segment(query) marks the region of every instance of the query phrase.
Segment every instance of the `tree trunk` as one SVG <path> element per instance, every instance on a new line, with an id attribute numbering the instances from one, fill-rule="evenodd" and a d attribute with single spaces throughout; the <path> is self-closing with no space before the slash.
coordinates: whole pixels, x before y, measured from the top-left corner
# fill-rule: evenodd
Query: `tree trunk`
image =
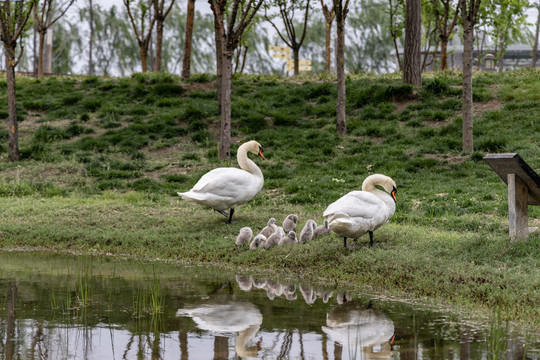
<path id="1" fill-rule="evenodd" d="M 45 40 L 46 30 L 41 30 L 40 28 L 39 33 L 39 40 L 38 61 L 38 70 L 37 77 L 40 78 L 43 76 L 44 56 L 44 50 Z"/>
<path id="2" fill-rule="evenodd" d="M 404 48 L 403 75 L 403 82 L 419 87 L 422 85 L 421 72 L 421 56 L 420 52 L 421 44 L 421 0 L 407 0 L 406 4 L 405 39 Z"/>
<path id="3" fill-rule="evenodd" d="M 89 77 L 90 76 L 94 75 L 93 64 L 93 53 L 94 31 L 94 17 L 93 4 L 93 0 L 89 0 L 89 25 L 90 29 L 89 48 L 88 72 Z"/>
<path id="4" fill-rule="evenodd" d="M 227 51 L 223 53 L 222 60 L 222 75 L 221 106 L 221 122 L 220 141 L 218 153 L 218 158 L 222 160 L 230 160 L 230 146 L 231 140 L 230 136 L 231 132 L 231 87 L 232 63 L 233 51 Z"/>
<path id="5" fill-rule="evenodd" d="M 465 27 L 464 32 L 464 43 L 463 64 L 462 83 L 463 117 L 462 128 L 462 150 L 469 153 L 473 151 L 473 111 L 472 76 L 473 50 L 473 40 L 474 40 L 472 27 Z"/>
<path id="6" fill-rule="evenodd" d="M 537 57 L 538 51 L 539 36 L 540 28 L 540 6 L 538 9 L 538 14 L 536 26 L 535 35 L 534 47 L 533 48 L 532 61 L 531 68 L 536 68 Z"/>
<path id="7" fill-rule="evenodd" d="M 296 44 L 293 44 L 293 48 L 292 47 L 293 53 L 294 71 L 294 76 L 298 76 L 299 74 L 299 48 L 298 46 L 294 46 Z"/>
<path id="8" fill-rule="evenodd" d="M 38 72 L 38 33 L 37 28 L 34 24 L 33 30 L 34 28 L 33 37 L 33 72 L 35 77 L 37 76 Z"/>
<path id="9" fill-rule="evenodd" d="M 142 68 L 141 72 L 144 73 L 148 72 L 147 71 L 147 54 L 148 50 L 147 49 L 144 45 L 140 45 L 141 64 Z"/>
<path id="10" fill-rule="evenodd" d="M 15 49 L 9 49 L 7 45 L 4 42 L 4 47 L 6 59 L 6 71 L 7 89 L 8 111 L 8 133 L 9 137 L 8 144 L 8 160 L 11 162 L 19 161 L 20 158 L 18 142 L 18 126 L 17 115 L 16 98 L 15 75 Z"/>
<path id="11" fill-rule="evenodd" d="M 345 71 L 345 34 L 344 36 L 345 20 L 342 14 L 338 14 L 338 10 L 336 7 L 336 27 L 337 31 L 336 58 L 337 86 L 337 101 L 336 105 L 337 121 L 337 133 L 340 137 L 346 134 L 346 113 L 345 109 L 346 105 L 346 94 Z M 340 12 L 343 12 L 340 7 Z"/>
<path id="12" fill-rule="evenodd" d="M 155 52 L 154 67 L 154 71 L 159 72 L 161 71 L 162 52 L 163 34 L 164 25 L 163 20 L 159 19 L 156 22 L 156 43 Z"/>
<path id="13" fill-rule="evenodd" d="M 500 53 L 498 57 L 497 64 L 498 68 L 498 72 L 500 72 L 502 73 L 504 69 L 504 55 L 505 43 L 505 39 L 504 35 L 501 34 L 499 40 L 500 38 Z"/>
<path id="14" fill-rule="evenodd" d="M 448 38 L 446 37 L 441 36 L 440 38 L 441 40 L 441 70 L 444 71 L 447 67 L 447 50 Z"/>
<path id="15" fill-rule="evenodd" d="M 221 115 L 222 109 L 222 86 L 223 78 L 222 74 L 223 60 L 223 42 L 218 20 L 214 12 L 214 29 L 216 48 L 216 83 L 217 95 L 218 111 Z"/>
<path id="16" fill-rule="evenodd" d="M 326 20 L 325 33 L 325 71 L 326 73 L 330 73 L 331 60 L 331 33 L 332 21 L 330 21 Z"/>
<path id="17" fill-rule="evenodd" d="M 185 44 L 183 58 L 183 63 L 181 76 L 182 80 L 187 80 L 190 76 L 190 68 L 192 47 L 193 31 L 194 24 L 195 4 L 195 0 L 188 0 L 187 17 L 186 21 L 185 40 Z"/>

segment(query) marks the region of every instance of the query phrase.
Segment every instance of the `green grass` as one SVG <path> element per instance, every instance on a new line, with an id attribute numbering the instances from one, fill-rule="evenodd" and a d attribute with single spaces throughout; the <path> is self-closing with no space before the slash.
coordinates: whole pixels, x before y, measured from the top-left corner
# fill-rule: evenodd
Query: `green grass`
<path id="1" fill-rule="evenodd" d="M 303 76 L 293 80 L 271 76 L 244 76 L 233 79 L 232 162 L 217 161 L 217 145 L 220 120 L 215 99 L 215 77 L 202 73 L 183 83 L 175 76 L 164 74 L 136 74 L 128 78 L 67 77 L 41 79 L 17 78 L 17 88 L 23 120 L 20 124 L 21 163 L 7 163 L 7 132 L 1 129 L 0 186 L 0 247 L 21 247 L 130 255 L 138 257 L 208 263 L 292 274 L 363 286 L 419 298 L 427 297 L 459 307 L 477 308 L 489 314 L 495 306 L 510 318 L 540 324 L 540 312 L 536 305 L 540 299 L 540 236 L 534 233 L 528 243 L 508 243 L 506 186 L 481 158 L 487 152 L 518 152 L 538 172 L 540 122 L 539 72 L 527 71 L 501 74 L 477 74 L 474 79 L 475 107 L 475 153 L 461 153 L 461 121 L 460 74 L 448 73 L 425 75 L 421 90 L 402 84 L 399 75 L 347 77 L 347 136 L 337 138 L 335 126 L 335 82 Z M 298 213 L 301 227 L 309 217 L 321 224 L 324 208 L 349 190 L 359 189 L 364 178 L 375 172 L 391 176 L 399 186 L 397 210 L 390 222 L 374 233 L 378 246 L 345 252 L 338 237 L 322 238 L 300 247 L 251 252 L 238 248 L 233 244 L 240 227 L 249 226 L 258 232 L 272 216 L 280 222 L 288 213 Z M 234 157 L 239 144 L 253 138 L 262 144 L 267 160 L 256 159 L 265 176 L 265 186 L 256 198 L 236 210 L 237 225 L 226 225 L 222 216 L 198 205 L 182 201 L 175 192 L 188 189 L 207 171 L 218 166 L 237 166 Z M 529 207 L 531 225 L 538 224 L 539 207 Z M 0 114 L 8 110 L 0 104 Z"/>

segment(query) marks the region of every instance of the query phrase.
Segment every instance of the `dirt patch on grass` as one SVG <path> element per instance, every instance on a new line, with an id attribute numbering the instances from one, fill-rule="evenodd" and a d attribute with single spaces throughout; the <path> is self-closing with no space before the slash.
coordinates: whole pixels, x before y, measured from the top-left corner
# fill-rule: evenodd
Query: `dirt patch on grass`
<path id="1" fill-rule="evenodd" d="M 473 106 L 473 116 L 481 116 L 484 112 L 489 111 L 493 111 L 500 110 L 503 106 L 502 102 L 497 99 L 493 99 L 486 102 L 480 103 L 475 103 Z"/>
<path id="2" fill-rule="evenodd" d="M 445 162 L 449 164 L 451 164 L 462 163 L 462 162 L 470 157 L 469 155 L 442 155 L 426 153 L 425 155 L 424 153 L 424 157 L 434 159 L 441 162 Z"/>

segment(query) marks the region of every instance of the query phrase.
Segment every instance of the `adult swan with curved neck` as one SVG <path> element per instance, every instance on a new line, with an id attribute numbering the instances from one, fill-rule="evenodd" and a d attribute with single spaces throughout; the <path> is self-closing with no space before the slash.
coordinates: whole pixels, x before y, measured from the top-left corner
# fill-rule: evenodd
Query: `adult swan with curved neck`
<path id="1" fill-rule="evenodd" d="M 264 183 L 264 178 L 260 169 L 252 160 L 248 158 L 247 153 L 250 152 L 259 155 L 264 159 L 262 147 L 257 141 L 252 140 L 243 144 L 238 148 L 237 155 L 237 160 L 241 169 L 228 167 L 214 169 L 202 176 L 200 180 L 194 185 L 192 189 L 184 193 L 178 192 L 178 195 L 187 200 L 196 202 L 209 207 L 219 212 L 228 218 L 228 222 L 231 223 L 235 207 L 249 201 L 261 190 Z M 230 208 L 229 215 L 224 211 Z"/>
<path id="2" fill-rule="evenodd" d="M 370 246 L 373 245 L 373 231 L 380 227 L 392 217 L 395 211 L 395 207 L 397 187 L 395 183 L 390 177 L 380 174 L 375 174 L 366 178 L 362 185 L 362 191 L 352 191 L 342 197 L 333 203 L 331 203 L 322 215 L 328 219 L 330 229 L 337 234 L 344 237 L 344 246 L 346 247 L 347 237 L 355 239 L 369 232 L 370 240 Z M 380 185 L 385 191 L 380 190 L 375 186 Z"/>

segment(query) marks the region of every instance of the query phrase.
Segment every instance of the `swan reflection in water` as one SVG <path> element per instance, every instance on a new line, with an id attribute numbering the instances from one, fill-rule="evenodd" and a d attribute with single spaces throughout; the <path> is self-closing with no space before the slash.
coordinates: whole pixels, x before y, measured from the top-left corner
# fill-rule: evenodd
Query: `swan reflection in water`
<path id="1" fill-rule="evenodd" d="M 222 301 L 218 303 L 209 303 L 190 308 L 179 309 L 176 314 L 177 317 L 183 316 L 187 317 L 191 317 L 199 329 L 208 331 L 214 334 L 229 334 L 238 333 L 235 343 L 236 354 L 240 357 L 256 357 L 260 348 L 260 343 L 248 347 L 251 339 L 256 335 L 259 330 L 263 320 L 262 314 L 256 306 L 248 302 L 232 301 Z"/>
<path id="2" fill-rule="evenodd" d="M 390 359 L 392 355 L 392 346 L 394 338 L 394 322 L 383 313 L 372 309 L 369 305 L 367 309 L 361 303 L 355 302 L 347 302 L 333 307 L 327 315 L 326 325 L 321 328 L 333 341 L 339 343 L 358 359 Z"/>

